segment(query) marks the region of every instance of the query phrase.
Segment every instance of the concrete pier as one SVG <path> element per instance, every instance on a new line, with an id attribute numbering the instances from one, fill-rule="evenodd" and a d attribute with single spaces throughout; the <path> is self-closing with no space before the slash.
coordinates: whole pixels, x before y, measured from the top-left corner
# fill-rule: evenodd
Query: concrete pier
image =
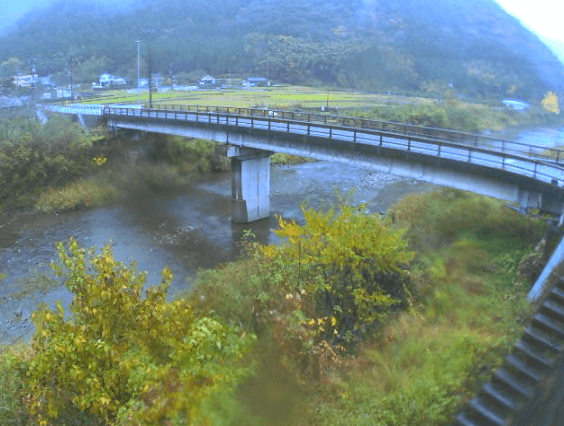
<path id="1" fill-rule="evenodd" d="M 270 158 L 271 152 L 234 146 L 228 148 L 227 155 L 231 158 L 233 175 L 232 178 L 232 221 L 236 223 L 247 223 L 270 217 Z"/>

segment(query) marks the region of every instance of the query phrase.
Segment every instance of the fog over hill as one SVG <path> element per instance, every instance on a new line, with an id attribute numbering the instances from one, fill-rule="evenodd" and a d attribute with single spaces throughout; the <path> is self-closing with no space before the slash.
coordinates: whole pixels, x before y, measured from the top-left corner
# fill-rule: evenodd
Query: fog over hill
<path id="1" fill-rule="evenodd" d="M 536 100 L 548 90 L 564 91 L 564 66 L 550 49 L 534 34 L 492 0 L 402 0 L 394 2 L 379 0 L 163 0 L 142 0 L 123 3 L 74 1 L 63 0 L 26 13 L 13 28 L 0 34 L 0 63 L 16 58 L 28 69 L 31 58 L 40 73 L 62 73 L 71 61 L 78 80 L 89 81 L 105 71 L 134 78 L 136 72 L 137 52 L 134 40 L 142 38 L 142 64 L 146 70 L 147 50 L 151 45 L 153 69 L 162 73 L 193 73 L 263 75 L 276 81 L 297 84 L 327 85 L 368 90 L 402 90 L 438 94 L 451 90 L 463 95 L 489 97 L 517 97 Z"/>

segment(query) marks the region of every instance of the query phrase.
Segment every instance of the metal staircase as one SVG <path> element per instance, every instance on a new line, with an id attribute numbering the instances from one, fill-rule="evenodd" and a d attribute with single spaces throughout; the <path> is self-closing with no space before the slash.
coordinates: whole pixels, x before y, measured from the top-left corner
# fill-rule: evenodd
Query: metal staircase
<path id="1" fill-rule="evenodd" d="M 553 286 L 531 319 L 530 324 L 519 341 L 515 344 L 513 352 L 505 358 L 503 365 L 494 374 L 490 381 L 483 385 L 477 396 L 464 405 L 455 418 L 453 426 L 505 426 L 518 423 L 523 424 L 519 419 L 532 406 L 538 405 L 539 400 L 547 398 L 543 393 L 543 380 L 556 375 L 555 369 L 561 368 L 561 356 L 564 352 L 564 278 L 560 278 Z"/>

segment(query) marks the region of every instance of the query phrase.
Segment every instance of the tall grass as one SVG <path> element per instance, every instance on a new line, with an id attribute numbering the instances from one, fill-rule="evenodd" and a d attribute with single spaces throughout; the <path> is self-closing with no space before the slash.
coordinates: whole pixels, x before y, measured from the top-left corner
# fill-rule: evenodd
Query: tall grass
<path id="1" fill-rule="evenodd" d="M 75 182 L 56 188 L 49 188 L 39 196 L 35 206 L 37 211 L 51 213 L 93 207 L 108 203 L 118 198 L 145 192 L 179 188 L 197 180 L 202 174 L 215 170 L 221 170 L 227 166 L 228 159 L 220 155 L 214 142 L 205 140 L 163 136 L 149 134 L 139 143 L 153 146 L 150 157 L 138 159 L 126 154 L 127 141 L 116 141 L 115 146 L 123 142 L 125 146 L 110 153 L 110 158 L 102 157 L 94 157 L 94 162 L 98 167 L 92 177 L 83 177 Z"/>
<path id="2" fill-rule="evenodd" d="M 96 179 L 82 179 L 58 189 L 48 188 L 47 191 L 41 194 L 35 205 L 35 210 L 46 213 L 52 213 L 98 206 L 115 199 L 119 196 L 119 192 L 112 184 Z"/>

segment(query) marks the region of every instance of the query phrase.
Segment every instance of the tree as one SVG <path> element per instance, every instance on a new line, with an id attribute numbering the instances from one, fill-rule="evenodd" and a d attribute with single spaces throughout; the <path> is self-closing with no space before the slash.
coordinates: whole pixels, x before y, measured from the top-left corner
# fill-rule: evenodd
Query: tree
<path id="1" fill-rule="evenodd" d="M 545 94 L 545 96 L 541 102 L 542 106 L 546 111 L 554 113 L 558 115 L 559 113 L 559 106 L 558 97 L 554 92 L 550 91 Z"/>
<path id="2" fill-rule="evenodd" d="M 0 64 L 0 78 L 5 79 L 11 77 L 15 75 L 19 72 L 23 70 L 24 66 L 24 62 L 20 59 L 16 57 L 12 57 L 5 61 Z"/>

